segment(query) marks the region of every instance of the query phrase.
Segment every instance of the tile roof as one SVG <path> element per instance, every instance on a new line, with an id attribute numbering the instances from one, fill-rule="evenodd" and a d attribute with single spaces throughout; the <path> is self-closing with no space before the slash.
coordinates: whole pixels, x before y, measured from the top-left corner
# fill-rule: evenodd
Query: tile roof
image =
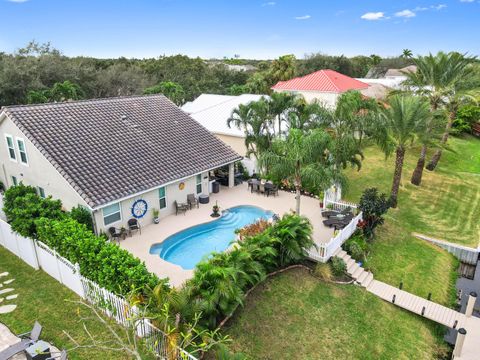
<path id="1" fill-rule="evenodd" d="M 303 91 L 301 90 L 310 91 L 341 93 L 350 90 L 356 90 L 368 88 L 368 84 L 362 82 L 332 70 L 320 70 L 302 77 L 293 78 L 293 79 L 285 81 L 281 81 L 272 87 L 272 89 L 284 90 Z"/>
<path id="2" fill-rule="evenodd" d="M 7 106 L 2 109 L 28 138 L 86 201 L 93 208 L 148 190 L 179 179 L 241 159 L 238 154 L 162 95 L 148 95 L 111 98 L 24 106 Z"/>
<path id="3" fill-rule="evenodd" d="M 235 108 L 236 109 L 241 104 L 245 105 L 253 101 L 257 101 L 266 95 L 243 94 L 238 96 L 222 96 L 222 98 L 217 95 L 203 94 L 189 104 L 186 104 L 181 108 L 185 111 L 190 113 L 190 116 L 199 122 L 203 126 L 213 133 L 241 137 L 245 137 L 245 131 L 234 126 L 228 128 L 227 121 Z"/>

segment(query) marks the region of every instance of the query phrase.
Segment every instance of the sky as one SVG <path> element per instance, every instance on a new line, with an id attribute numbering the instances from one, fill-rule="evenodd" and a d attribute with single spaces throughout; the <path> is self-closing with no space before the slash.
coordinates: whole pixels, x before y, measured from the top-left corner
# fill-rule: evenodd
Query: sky
<path id="1" fill-rule="evenodd" d="M 11 52 L 26 45 L 29 41 L 48 42 L 68 56 L 81 55 L 108 58 L 124 56 L 139 58 L 178 54 L 208 58 L 233 57 L 236 53 L 243 58 L 272 59 L 284 54 L 293 54 L 300 58 L 307 54 L 317 52 L 333 55 L 370 55 L 391 56 L 400 55 L 404 48 L 412 50 L 414 54 L 454 50 L 480 56 L 480 0 L 403 0 L 236 0 L 0 0 L 1 27 L 0 32 L 0 51 Z"/>

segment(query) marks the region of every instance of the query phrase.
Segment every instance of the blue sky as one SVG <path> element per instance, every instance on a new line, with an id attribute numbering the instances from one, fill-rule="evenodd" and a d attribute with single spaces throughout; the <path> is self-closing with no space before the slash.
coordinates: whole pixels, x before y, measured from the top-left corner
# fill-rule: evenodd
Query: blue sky
<path id="1" fill-rule="evenodd" d="M 0 12 L 2 16 L 2 27 L 0 31 L 0 51 L 11 52 L 33 39 L 42 42 L 51 41 L 54 46 L 68 55 L 84 55 L 100 57 L 154 57 L 164 54 L 175 54 L 179 53 L 207 58 L 239 55 L 249 58 L 274 58 L 290 52 L 301 58 L 305 53 L 320 52 L 336 55 L 378 54 L 384 56 L 400 54 L 402 48 L 410 48 L 416 55 L 441 50 L 455 50 L 480 55 L 480 0 L 417 1 L 371 0 L 187 0 L 0 0 Z"/>

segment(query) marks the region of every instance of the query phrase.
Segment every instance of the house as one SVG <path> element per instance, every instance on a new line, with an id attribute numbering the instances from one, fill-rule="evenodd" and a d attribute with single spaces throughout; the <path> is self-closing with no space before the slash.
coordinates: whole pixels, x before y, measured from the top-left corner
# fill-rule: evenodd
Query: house
<path id="1" fill-rule="evenodd" d="M 282 92 L 284 91 L 303 95 L 308 102 L 317 101 L 328 107 L 334 108 L 338 98 L 341 94 L 350 90 L 360 90 L 368 89 L 369 85 L 364 82 L 358 80 L 347 76 L 332 70 L 327 69 L 325 70 L 320 70 L 304 76 L 285 81 L 281 81 L 272 87 L 272 90 L 276 92 Z"/>
<path id="2" fill-rule="evenodd" d="M 245 158 L 241 161 L 251 175 L 257 170 L 255 159 L 245 157 L 247 154 L 247 149 L 245 145 L 245 131 L 234 126 L 230 127 L 227 124 L 227 120 L 231 117 L 233 110 L 237 108 L 241 104 L 245 105 L 253 101 L 257 101 L 261 99 L 262 95 L 243 94 L 238 96 L 233 96 L 209 94 L 203 94 L 191 102 L 187 102 L 181 109 L 187 113 L 221 140 Z"/>
<path id="3" fill-rule="evenodd" d="M 370 85 L 371 89 L 361 92 L 365 94 L 363 95 L 369 96 L 368 92 L 369 93 L 380 94 L 385 93 L 385 97 L 386 95 L 385 90 L 382 90 L 381 87 L 387 88 L 387 93 L 391 90 L 403 90 L 403 82 L 408 78 L 404 73 L 412 72 L 416 72 L 416 66 L 412 65 L 399 69 L 388 69 L 384 77 L 380 78 L 357 78 L 357 80 L 361 81 Z M 374 96 L 377 98 L 381 98 L 382 97 Z"/>
<path id="4" fill-rule="evenodd" d="M 152 223 L 152 209 L 159 209 L 161 218 L 175 212 L 174 201 L 186 202 L 187 194 L 209 193 L 210 171 L 222 167 L 228 166 L 229 184 L 233 185 L 234 163 L 242 157 L 162 95 L 149 95 L 20 106 L 5 106 L 0 113 L 0 130 L 4 139 L 4 146 L 0 146 L 0 158 L 2 165 L 0 177 L 7 187 L 21 182 L 36 187 L 40 196 L 44 197 L 49 195 L 62 200 L 66 210 L 79 205 L 92 211 L 96 232 L 106 231 L 110 227 L 126 227 L 129 219 L 136 217 L 142 225 Z"/>

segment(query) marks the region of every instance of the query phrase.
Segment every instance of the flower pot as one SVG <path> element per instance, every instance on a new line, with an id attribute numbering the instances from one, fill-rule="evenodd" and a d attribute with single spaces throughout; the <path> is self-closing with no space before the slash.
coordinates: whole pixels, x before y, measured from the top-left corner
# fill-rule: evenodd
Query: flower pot
<path id="1" fill-rule="evenodd" d="M 153 223 L 155 224 L 159 224 L 160 220 L 158 217 L 154 217 L 156 218 L 153 218 Z"/>

